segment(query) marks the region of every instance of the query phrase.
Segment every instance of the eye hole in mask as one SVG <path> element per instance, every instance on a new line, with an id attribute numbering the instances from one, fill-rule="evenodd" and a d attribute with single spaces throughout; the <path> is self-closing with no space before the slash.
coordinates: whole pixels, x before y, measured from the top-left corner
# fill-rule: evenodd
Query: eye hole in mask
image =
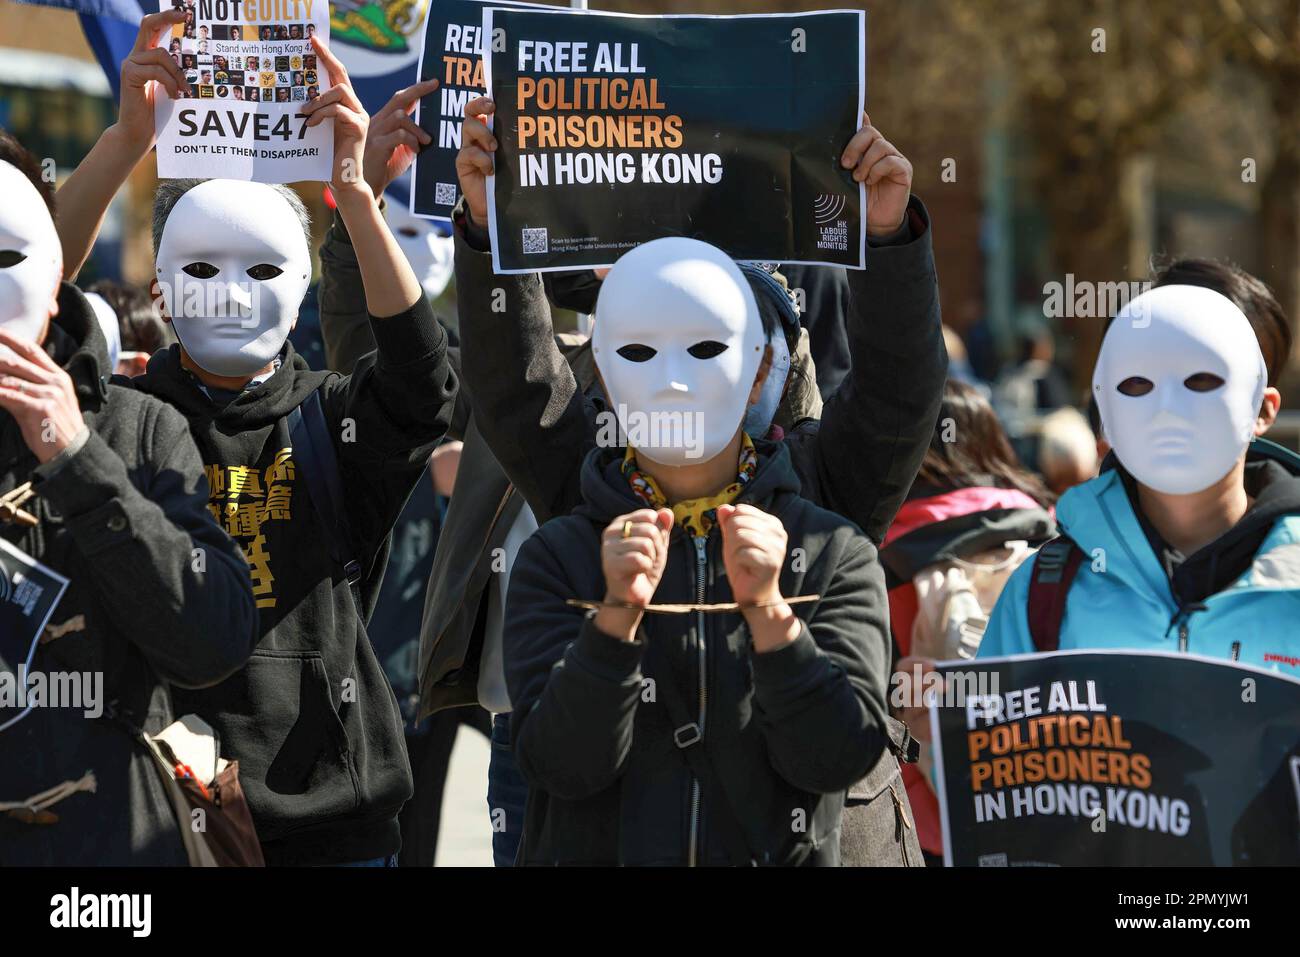
<path id="1" fill-rule="evenodd" d="M 1143 377 L 1134 376 L 1125 379 L 1116 386 L 1118 392 L 1131 397 L 1138 397 L 1150 393 L 1155 386 L 1150 380 Z"/>
<path id="2" fill-rule="evenodd" d="M 274 279 L 283 273 L 283 270 L 271 264 L 256 264 L 245 271 L 251 278 L 261 281 Z"/>
<path id="3" fill-rule="evenodd" d="M 622 347 L 617 350 L 617 354 L 626 359 L 633 362 L 645 362 L 651 359 L 657 354 L 657 350 L 651 347 L 641 344 L 630 344 Z"/>
<path id="4" fill-rule="evenodd" d="M 1200 372 L 1192 375 L 1185 379 L 1183 384 L 1189 390 L 1200 393 L 1210 392 L 1226 384 L 1223 378 L 1215 374 L 1207 372 Z"/>
<path id="5" fill-rule="evenodd" d="M 8 268 L 17 265 L 27 259 L 26 255 L 16 250 L 0 250 L 0 268 Z"/>
<path id="6" fill-rule="evenodd" d="M 182 267 L 183 271 L 195 278 L 202 279 L 210 279 L 216 276 L 219 272 L 218 268 L 206 262 L 199 261 L 188 264 Z"/>
<path id="7" fill-rule="evenodd" d="M 418 230 L 416 228 L 409 226 L 404 226 L 397 230 L 399 234 L 407 238 L 417 238 L 419 234 Z"/>
<path id="8" fill-rule="evenodd" d="M 698 359 L 705 360 L 715 357 L 723 352 L 728 348 L 727 344 L 711 340 L 707 340 L 695 344 L 687 350 L 689 354 Z"/>

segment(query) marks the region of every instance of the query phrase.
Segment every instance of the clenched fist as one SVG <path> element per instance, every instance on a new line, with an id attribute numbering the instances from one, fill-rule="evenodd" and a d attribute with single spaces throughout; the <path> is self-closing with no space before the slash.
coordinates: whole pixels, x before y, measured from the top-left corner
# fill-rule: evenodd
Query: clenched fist
<path id="1" fill-rule="evenodd" d="M 779 576 L 787 555 L 787 534 L 779 518 L 750 505 L 721 505 L 717 511 L 722 540 L 724 563 L 734 599 L 738 603 L 750 629 L 755 651 L 761 653 L 774 650 L 794 640 L 799 634 L 799 622 L 781 594 Z"/>
<path id="2" fill-rule="evenodd" d="M 787 554 L 787 536 L 780 519 L 753 506 L 744 504 L 719 506 L 718 518 L 722 536 L 724 562 L 734 598 L 741 605 L 780 601 L 779 576 Z"/>
<path id="3" fill-rule="evenodd" d="M 651 603 L 663 573 L 667 558 L 669 534 L 673 524 L 673 513 L 667 508 L 656 511 L 646 508 L 619 516 L 608 525 L 602 534 L 601 561 L 606 587 L 605 605 L 598 610 L 595 621 L 596 627 L 606 633 L 626 641 L 633 641 L 645 607 Z"/>

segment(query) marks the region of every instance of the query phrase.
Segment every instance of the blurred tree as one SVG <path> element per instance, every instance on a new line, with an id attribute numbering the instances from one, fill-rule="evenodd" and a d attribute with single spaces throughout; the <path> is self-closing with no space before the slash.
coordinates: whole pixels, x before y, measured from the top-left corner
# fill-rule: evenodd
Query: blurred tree
<path id="1" fill-rule="evenodd" d="M 1032 190 L 1049 223 L 1051 258 L 1057 270 L 1094 283 L 1139 280 L 1146 277 L 1150 255 L 1151 154 L 1164 120 L 1209 82 L 1224 53 L 1223 28 L 1213 8 L 1174 2 L 1135 3 L 1107 0 L 1051 5 L 1032 0 L 1008 0 L 994 5 L 980 0 L 954 0 L 951 14 L 975 55 L 1007 79 L 1009 108 L 1032 153 L 1026 165 Z M 1073 341 L 1074 379 L 1080 388 L 1090 379 L 1105 317 L 1078 317 L 1062 320 L 1062 329 Z"/>
<path id="2" fill-rule="evenodd" d="M 1219 0 L 1220 15 L 1231 25 L 1231 52 L 1262 82 L 1272 111 L 1275 146 L 1271 164 L 1260 180 L 1259 243 L 1262 278 L 1271 285 L 1294 326 L 1300 319 L 1300 0 Z"/>
<path id="3" fill-rule="evenodd" d="M 1236 203 L 1257 195 L 1258 269 L 1277 293 L 1293 322 L 1300 321 L 1300 0 L 1077 0 L 1068 4 L 1030 0 L 691 0 L 592 0 L 599 9 L 640 13 L 759 13 L 860 6 L 868 11 L 868 108 L 875 120 L 915 163 L 917 189 L 939 213 L 935 238 L 947 316 L 983 305 L 981 291 L 954 266 L 953 249 L 983 245 L 980 175 L 986 133 L 996 126 L 1014 135 L 1013 166 L 1046 222 L 1050 278 L 1113 282 L 1148 279 L 1154 239 L 1156 188 L 1172 142 L 1190 141 L 1197 152 L 1186 163 L 1213 185 L 1204 195 Z M 1106 317 L 1066 319 L 1058 330 L 1071 339 L 1074 380 L 1082 390 L 1090 378 Z M 1241 160 L 1250 155 L 1258 160 L 1259 188 L 1243 188 Z M 941 161 L 953 157 L 961 171 L 957 187 L 940 180 Z M 1262 143 L 1251 136 L 1256 99 L 1267 114 Z M 1168 137 L 1171 127 L 1191 124 L 1190 136 Z M 1244 103 L 1237 74 L 1253 79 Z M 1194 256 L 1198 249 L 1169 250 Z"/>

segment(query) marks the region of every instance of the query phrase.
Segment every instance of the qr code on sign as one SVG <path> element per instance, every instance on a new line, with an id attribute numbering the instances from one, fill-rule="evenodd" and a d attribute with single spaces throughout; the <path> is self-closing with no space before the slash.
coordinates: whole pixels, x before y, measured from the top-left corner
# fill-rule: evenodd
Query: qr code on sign
<path id="1" fill-rule="evenodd" d="M 435 192 L 435 205 L 455 206 L 457 199 L 457 189 L 455 184 L 451 183 L 436 183 Z"/>
<path id="2" fill-rule="evenodd" d="M 544 254 L 548 252 L 548 228 L 524 228 L 522 232 L 523 240 L 523 253 L 528 254 Z"/>

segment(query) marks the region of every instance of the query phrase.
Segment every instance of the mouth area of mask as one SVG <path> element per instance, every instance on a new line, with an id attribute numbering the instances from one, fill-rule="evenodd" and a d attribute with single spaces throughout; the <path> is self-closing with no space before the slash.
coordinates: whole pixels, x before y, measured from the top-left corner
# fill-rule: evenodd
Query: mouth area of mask
<path id="1" fill-rule="evenodd" d="M 179 342 L 196 365 L 211 374 L 236 378 L 252 376 L 270 364 L 286 342 L 311 279 L 310 255 L 302 224 L 287 200 L 278 191 L 259 183 L 211 180 L 193 187 L 177 201 L 166 221 L 157 256 L 157 281 Z"/>
<path id="2" fill-rule="evenodd" d="M 1158 492 L 1174 495 L 1192 494 L 1210 488 L 1231 473 L 1251 441 L 1267 383 L 1266 366 L 1257 340 L 1246 316 L 1226 297 L 1203 287 L 1171 285 L 1155 288 L 1132 300 L 1116 318 L 1105 336 L 1094 374 L 1093 387 L 1105 434 L 1121 464 L 1142 484 Z"/>
<path id="3" fill-rule="evenodd" d="M 720 250 L 696 240 L 673 237 L 644 244 L 624 255 L 602 282 L 592 336 L 593 353 L 627 443 L 647 460 L 670 467 L 709 461 L 725 449 L 741 427 L 749 394 L 761 363 L 765 343 L 756 302 L 737 266 Z"/>
<path id="4" fill-rule="evenodd" d="M 18 168 L 9 163 L 0 161 L 0 255 L 0 327 L 21 339 L 34 343 L 40 339 L 51 313 L 51 303 L 57 292 L 62 274 L 62 254 L 60 241 L 48 208 L 37 189 Z"/>

